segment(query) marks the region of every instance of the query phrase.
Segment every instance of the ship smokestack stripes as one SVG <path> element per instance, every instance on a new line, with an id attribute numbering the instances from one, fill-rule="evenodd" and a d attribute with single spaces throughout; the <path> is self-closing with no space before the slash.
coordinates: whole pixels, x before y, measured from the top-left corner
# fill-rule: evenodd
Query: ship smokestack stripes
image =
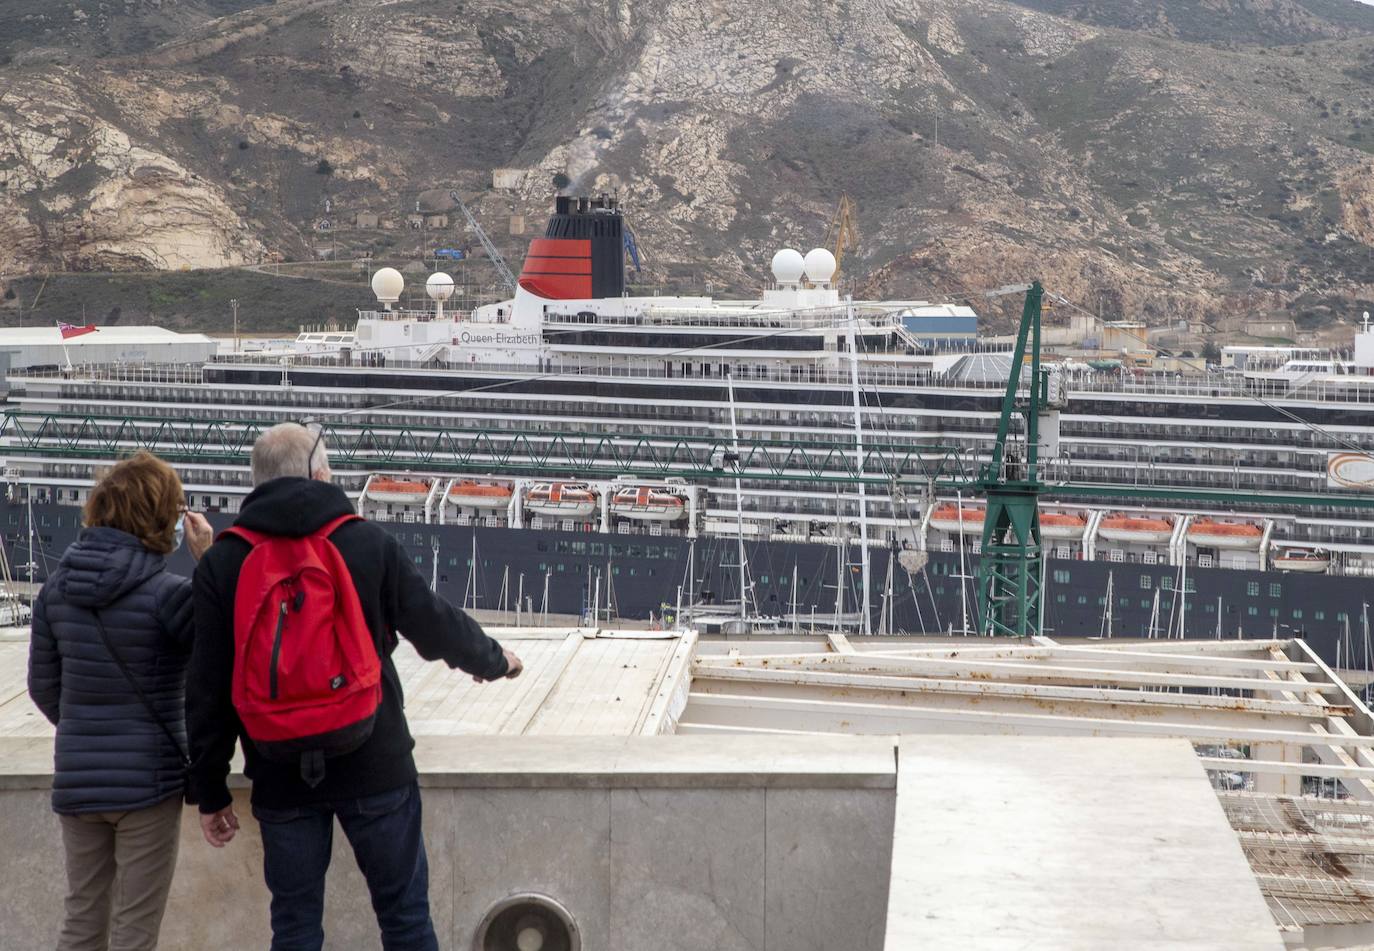
<path id="1" fill-rule="evenodd" d="M 594 199 L 589 197 L 558 196 L 544 236 L 533 240 L 519 278 L 520 287 L 546 299 L 600 299 L 621 297 L 624 292 L 624 234 L 623 219 L 617 199 L 603 195 Z"/>

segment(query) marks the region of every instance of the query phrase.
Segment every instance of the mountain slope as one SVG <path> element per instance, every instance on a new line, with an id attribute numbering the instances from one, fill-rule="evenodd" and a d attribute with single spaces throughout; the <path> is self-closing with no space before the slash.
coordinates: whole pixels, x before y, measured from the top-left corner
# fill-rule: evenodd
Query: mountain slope
<path id="1" fill-rule="evenodd" d="M 286 0 L 210 21 L 203 3 L 171 42 L 138 52 L 78 59 L 62 66 L 18 60 L 0 72 L 0 272 L 235 265 L 274 251 L 291 258 L 364 252 L 402 263 L 437 245 L 472 240 L 458 231 L 409 232 L 406 213 L 444 206 L 448 188 L 463 189 L 500 242 L 518 261 L 527 237 L 507 233 L 512 214 L 539 228 L 556 185 L 621 192 L 648 260 L 648 279 L 680 285 L 757 286 L 777 246 L 818 244 L 840 194 L 856 199 L 862 242 L 845 263 L 859 293 L 959 295 L 1039 275 L 1056 291 L 1108 314 L 1207 319 L 1287 307 L 1309 322 L 1344 316 L 1374 298 L 1374 34 L 1362 36 L 1372 15 L 1334 0 L 1234 0 L 1225 42 L 1197 32 L 1198 16 L 1222 0 L 1108 3 L 900 0 L 846 0 L 798 17 L 796 4 L 618 0 L 333 2 Z M 362 211 L 396 221 L 396 230 L 344 228 Z M 1339 39 L 1271 48 L 1283 31 Z M 516 169 L 513 188 L 493 190 L 491 169 Z"/>

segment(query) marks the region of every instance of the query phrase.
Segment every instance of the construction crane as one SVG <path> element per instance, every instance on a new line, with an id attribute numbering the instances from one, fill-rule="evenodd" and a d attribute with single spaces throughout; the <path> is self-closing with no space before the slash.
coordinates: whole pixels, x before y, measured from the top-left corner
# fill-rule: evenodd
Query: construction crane
<path id="1" fill-rule="evenodd" d="M 450 193 L 450 197 L 461 209 L 470 227 L 476 234 L 488 257 L 496 268 L 500 276 L 501 282 L 513 295 L 516 291 L 517 283 L 515 278 L 503 257 L 481 227 L 467 206 L 462 200 L 457 191 L 453 189 Z"/>
<path id="2" fill-rule="evenodd" d="M 826 232 L 825 245 L 833 248 L 836 266 L 832 281 L 837 280 L 841 271 L 845 252 L 857 248 L 858 235 L 854 220 L 854 206 L 848 194 L 842 196 Z"/>
<path id="3" fill-rule="evenodd" d="M 1038 280 L 1028 287 L 1007 287 L 988 296 L 1027 291 L 990 461 L 984 466 L 973 488 L 987 497 L 978 578 L 978 622 L 981 635 L 1025 637 L 1038 635 L 1042 628 L 1043 550 L 1039 519 L 1039 498 L 1044 488 L 1039 471 L 1041 421 L 1063 402 L 1057 379 L 1041 366 L 1041 307 L 1044 291 Z M 1012 421 L 1016 415 L 1024 416 L 1024 458 L 1017 456 L 1012 441 Z M 1020 394 L 1029 357 L 1028 391 L 1024 399 Z"/>

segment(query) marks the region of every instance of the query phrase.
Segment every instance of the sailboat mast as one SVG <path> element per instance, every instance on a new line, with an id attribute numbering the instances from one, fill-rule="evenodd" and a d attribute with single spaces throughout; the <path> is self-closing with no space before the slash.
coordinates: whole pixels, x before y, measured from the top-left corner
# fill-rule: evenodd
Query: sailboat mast
<path id="1" fill-rule="evenodd" d="M 732 370 L 727 370 L 727 385 L 729 401 L 732 451 L 734 458 L 736 511 L 739 572 L 739 612 L 742 619 L 747 617 L 747 603 L 745 553 L 743 532 L 742 497 L 742 484 L 739 473 L 740 469 L 740 455 L 737 424 L 735 396 Z"/>
<path id="2" fill-rule="evenodd" d="M 855 465 L 858 487 L 861 557 L 862 617 L 862 632 L 866 635 L 871 634 L 870 595 L 870 555 L 868 545 L 868 530 L 866 496 L 866 488 L 864 482 L 864 458 L 862 428 L 862 411 L 860 399 L 856 323 L 852 297 L 846 297 L 848 333 L 851 357 L 851 385 L 854 413 L 855 437 Z"/>

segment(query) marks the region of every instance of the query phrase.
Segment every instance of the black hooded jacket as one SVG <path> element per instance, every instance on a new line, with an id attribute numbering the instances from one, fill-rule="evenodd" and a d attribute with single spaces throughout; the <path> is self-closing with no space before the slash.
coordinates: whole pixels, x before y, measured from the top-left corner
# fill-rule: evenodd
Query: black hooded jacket
<path id="1" fill-rule="evenodd" d="M 166 572 L 163 555 L 149 550 L 134 536 L 108 526 L 84 529 L 38 594 L 33 610 L 28 678 L 30 696 L 43 714 L 57 726 L 52 805 L 62 815 L 144 809 L 184 792 L 184 772 L 179 751 L 145 707 L 101 639 L 93 612 L 97 612 L 115 649 L 183 750 L 187 746 L 184 722 L 185 678 L 192 634 L 191 585 L 188 579 Z"/>
<path id="2" fill-rule="evenodd" d="M 330 537 L 348 567 L 383 666 L 383 696 L 371 737 L 355 752 L 327 760 L 324 779 L 314 787 L 305 784 L 298 764 L 269 761 L 259 755 L 243 730 L 230 698 L 234 657 L 233 609 L 238 575 L 251 547 L 236 536 L 221 536 L 201 560 L 194 575 L 195 642 L 189 675 L 187 716 L 193 764 L 190 775 L 191 796 L 204 814 L 218 811 L 232 802 L 226 781 L 236 741 L 242 739 L 246 774 L 253 783 L 252 802 L 268 808 L 289 808 L 310 803 L 362 797 L 395 789 L 416 778 L 412 739 L 404 716 L 401 684 L 391 657 L 400 632 L 426 660 L 442 659 L 451 667 L 493 680 L 508 670 L 501 646 L 483 632 L 478 624 L 432 592 L 398 541 L 373 523 L 355 520 L 337 528 Z M 333 484 L 287 476 L 262 484 L 247 497 L 235 525 L 259 532 L 296 537 L 308 535 L 335 518 L 355 511 L 344 492 Z"/>

